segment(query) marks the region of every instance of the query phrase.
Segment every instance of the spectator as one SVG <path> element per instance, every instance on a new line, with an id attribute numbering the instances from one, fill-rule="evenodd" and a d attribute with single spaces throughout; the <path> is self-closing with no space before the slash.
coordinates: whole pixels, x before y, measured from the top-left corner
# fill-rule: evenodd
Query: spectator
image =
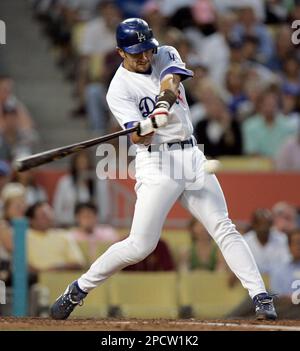
<path id="1" fill-rule="evenodd" d="M 294 55 L 290 55 L 285 58 L 285 60 L 283 65 L 282 84 L 282 89 L 283 91 L 287 91 L 296 96 L 300 96 L 300 67 L 299 62 L 296 56 Z"/>
<path id="2" fill-rule="evenodd" d="M 146 20 L 146 21 L 150 26 L 153 32 L 158 34 L 156 38 L 160 44 L 161 45 L 169 45 L 166 40 L 167 34 L 167 18 L 161 13 L 159 5 L 156 1 L 149 0 L 151 1 L 146 1 L 142 7 L 142 18 Z"/>
<path id="3" fill-rule="evenodd" d="M 238 40 L 242 40 L 246 36 L 254 36 L 258 38 L 259 42 L 259 46 L 258 51 L 259 61 L 264 64 L 269 61 L 273 54 L 274 50 L 274 45 L 272 37 L 267 28 L 263 23 L 259 22 L 256 16 L 254 9 L 250 6 L 245 6 L 239 10 L 239 21 L 235 26 L 233 30 L 233 34 Z"/>
<path id="4" fill-rule="evenodd" d="M 3 149 L 1 152 L 1 156 L 10 161 L 14 158 L 17 158 L 26 154 L 32 154 L 32 149 L 36 141 L 36 137 L 35 133 L 31 130 L 27 128 L 22 128 L 20 122 L 20 118 L 17 105 L 14 103 L 7 104 L 7 103 L 2 106 L 1 120 L 0 141 L 0 145 L 2 144 L 5 151 L 3 156 Z"/>
<path id="5" fill-rule="evenodd" d="M 17 219 L 24 218 L 26 209 L 25 195 L 26 191 L 24 187 L 20 184 L 16 183 L 8 183 L 3 187 L 1 195 L 2 200 L 4 205 L 3 212 L 3 216 L 0 220 L 0 264 L 1 268 L 0 268 L 3 280 L 4 280 L 7 286 L 11 286 L 12 282 L 12 272 L 11 267 L 12 255 L 14 251 L 13 242 L 13 220 Z M 29 285 L 36 283 L 37 279 L 36 275 L 33 271 L 29 270 L 29 274 L 28 279 Z"/>
<path id="6" fill-rule="evenodd" d="M 26 193 L 26 189 L 21 184 L 17 183 L 9 183 L 4 186 L 2 190 L 1 197 L 3 204 L 3 216 L 1 220 L 1 230 L 0 228 L 2 245 L 9 254 L 13 251 L 12 230 L 12 220 L 22 218 L 25 216 L 26 208 L 26 203 L 25 199 Z"/>
<path id="7" fill-rule="evenodd" d="M 292 35 L 292 31 L 290 25 L 286 24 L 279 27 L 278 30 L 275 35 L 275 49 L 272 56 L 267 64 L 268 67 L 274 72 L 279 72 L 283 70 L 283 68 L 286 58 L 294 52 L 295 48 L 291 40 Z"/>
<path id="8" fill-rule="evenodd" d="M 229 64 L 230 58 L 230 49 L 229 44 L 231 39 L 231 35 L 234 24 L 236 20 L 236 16 L 232 13 L 221 14 L 221 12 L 217 18 L 217 29 L 219 30 L 202 40 L 202 44 L 200 52 L 202 60 L 209 67 L 210 76 L 215 83 L 224 86 L 225 75 Z"/>
<path id="9" fill-rule="evenodd" d="M 96 244 L 103 242 L 112 243 L 118 241 L 119 237 L 117 233 L 114 228 L 108 225 L 98 224 L 98 212 L 97 208 L 94 204 L 90 203 L 78 203 L 75 208 L 75 217 L 77 226 L 70 232 L 73 238 L 78 242 L 86 241 L 89 245 L 89 256 L 93 261 L 96 257 Z"/>
<path id="10" fill-rule="evenodd" d="M 278 94 L 274 91 L 268 89 L 261 95 L 258 107 L 258 114 L 255 115 L 247 119 L 243 124 L 243 139 L 244 143 L 243 147 L 245 154 L 258 155 L 275 158 L 277 153 L 281 146 L 294 131 L 290 122 L 279 112 L 278 99 Z"/>
<path id="11" fill-rule="evenodd" d="M 240 155 L 242 152 L 242 140 L 240 128 L 238 122 L 232 119 L 226 106 L 222 100 L 215 95 L 204 102 L 206 113 L 206 117 L 197 124 L 195 130 L 195 136 L 199 144 L 204 144 L 205 152 L 206 156 L 217 157 L 223 155 Z"/>
<path id="12" fill-rule="evenodd" d="M 26 213 L 29 220 L 30 228 L 27 235 L 28 263 L 31 269 L 37 272 L 51 270 L 75 270 L 84 268 L 85 264 L 85 261 L 81 252 L 74 239 L 65 231 L 61 229 L 54 229 L 54 214 L 52 209 L 48 203 L 44 202 L 39 202 L 29 207 Z"/>
<path id="13" fill-rule="evenodd" d="M 274 228 L 272 228 L 273 222 L 273 218 L 271 212 L 266 209 L 258 209 L 253 213 L 252 220 L 252 230 L 245 234 L 244 237 L 250 248 L 261 273 L 269 273 L 274 265 L 281 263 L 287 262 L 289 258 L 287 239 L 286 235 Z"/>
<path id="14" fill-rule="evenodd" d="M 206 118 L 207 113 L 205 105 L 208 104 L 210 100 L 220 95 L 220 93 L 217 87 L 207 75 L 206 77 L 204 72 L 204 76 L 198 78 L 198 81 L 196 81 L 196 85 L 187 84 L 188 89 L 188 98 L 190 95 L 190 99 L 194 99 L 195 101 L 191 108 L 191 120 L 194 128 L 196 128 L 198 122 Z"/>
<path id="15" fill-rule="evenodd" d="M 200 269 L 212 271 L 223 270 L 225 266 L 225 263 L 219 250 L 217 244 L 213 241 L 211 237 L 204 227 L 199 221 L 192 217 L 188 227 L 191 238 L 191 246 L 188 252 L 184 251 L 180 253 L 179 265 L 179 269 L 182 271 Z"/>
<path id="16" fill-rule="evenodd" d="M 14 83 L 11 77 L 7 75 L 2 75 L 0 78 L 0 132 L 3 128 L 3 108 L 10 109 L 15 108 L 17 113 L 18 125 L 21 130 L 33 130 L 34 125 L 32 119 L 24 105 L 13 95 L 13 87 Z"/>
<path id="17" fill-rule="evenodd" d="M 295 302 L 292 295 L 299 289 L 300 267 L 300 229 L 298 228 L 290 232 L 288 236 L 289 249 L 291 257 L 289 262 L 274 265 L 270 275 L 270 285 L 271 291 L 277 295 L 276 307 L 282 319 L 300 319 L 300 307 L 298 299 L 298 294 Z"/>
<path id="18" fill-rule="evenodd" d="M 245 94 L 247 98 L 245 101 L 238 106 L 236 118 L 239 122 L 241 125 L 244 120 L 245 120 L 254 114 L 255 114 L 256 108 L 257 105 L 261 95 L 264 90 L 264 82 L 262 82 L 262 80 L 255 78 L 251 77 L 253 78 L 247 78 L 245 82 L 244 83 L 244 88 Z"/>
<path id="19" fill-rule="evenodd" d="M 21 184 L 25 187 L 26 191 L 26 202 L 27 206 L 30 206 L 36 203 L 36 202 L 47 201 L 47 196 L 46 192 L 44 188 L 37 184 L 36 180 L 36 176 L 33 171 L 34 170 L 30 170 L 22 172 L 17 172 L 13 175 L 12 180 Z"/>
<path id="20" fill-rule="evenodd" d="M 284 233 L 287 234 L 291 231 L 297 228 L 297 211 L 295 207 L 285 202 L 279 202 L 274 205 L 272 209 L 273 217 L 273 226 L 276 230 Z"/>
<path id="21" fill-rule="evenodd" d="M 200 120 L 199 115 L 201 115 L 201 110 L 203 109 L 201 105 L 202 96 L 201 87 L 205 82 L 209 81 L 208 76 L 208 67 L 201 60 L 197 59 L 191 60 L 189 65 L 191 70 L 194 72 L 193 83 L 188 80 L 185 82 L 186 96 L 188 102 L 191 107 L 191 120 L 194 126 L 196 121 Z M 200 113 L 198 112 L 200 108 Z"/>
<path id="22" fill-rule="evenodd" d="M 228 106 L 232 117 L 236 118 L 240 106 L 248 100 L 244 90 L 245 72 L 240 65 L 232 65 L 228 70 L 226 74 L 225 81 L 225 86 L 230 96 Z"/>
<path id="23" fill-rule="evenodd" d="M 160 239 L 154 251 L 142 261 L 135 264 L 127 267 L 122 270 L 126 271 L 172 271 L 176 269 L 170 250 L 164 240 Z"/>
<path id="24" fill-rule="evenodd" d="M 80 202 L 94 202 L 99 210 L 99 220 L 104 223 L 108 221 L 110 206 L 108 190 L 108 180 L 96 180 L 96 175 L 91 156 L 88 152 L 84 151 L 74 155 L 71 159 L 70 169 L 69 173 L 62 177 L 59 181 L 54 194 L 54 203 L 55 219 L 59 225 L 67 227 L 75 224 L 74 212 L 76 204 Z"/>
<path id="25" fill-rule="evenodd" d="M 2 190 L 1 197 L 4 204 L 4 211 L 3 218 L 8 221 L 10 221 L 14 218 L 22 218 L 26 210 L 26 203 L 25 198 L 26 194 L 26 190 L 23 185 L 18 183 L 10 182 L 5 185 Z"/>
<path id="26" fill-rule="evenodd" d="M 282 110 L 283 113 L 293 126 L 295 130 L 300 131 L 300 109 L 299 102 L 300 92 L 298 96 L 295 91 L 291 90 L 288 89 L 291 89 L 287 87 L 282 90 L 281 98 Z"/>

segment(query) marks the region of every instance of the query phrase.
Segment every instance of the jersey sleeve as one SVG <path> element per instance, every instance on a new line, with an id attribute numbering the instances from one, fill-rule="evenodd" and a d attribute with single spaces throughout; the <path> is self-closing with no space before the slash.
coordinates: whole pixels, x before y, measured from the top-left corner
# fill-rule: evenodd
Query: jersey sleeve
<path id="1" fill-rule="evenodd" d="M 142 118 L 136 104 L 135 100 L 131 97 L 126 96 L 126 94 L 122 96 L 117 94 L 112 91 L 109 91 L 106 97 L 107 102 L 110 110 L 122 128 L 126 130 L 126 125 L 130 122 L 137 122 L 142 120 Z"/>
<path id="2" fill-rule="evenodd" d="M 182 79 L 183 80 L 193 76 L 193 71 L 190 70 L 186 68 L 186 65 L 182 60 L 178 52 L 174 47 L 168 46 L 164 46 L 159 49 L 158 60 L 157 65 L 160 72 L 160 80 L 161 80 L 168 74 L 172 73 L 181 75 Z"/>

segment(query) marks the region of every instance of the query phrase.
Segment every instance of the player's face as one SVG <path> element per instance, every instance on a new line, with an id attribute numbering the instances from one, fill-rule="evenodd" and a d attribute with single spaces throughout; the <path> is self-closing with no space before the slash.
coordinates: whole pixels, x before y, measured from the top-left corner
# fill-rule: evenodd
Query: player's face
<path id="1" fill-rule="evenodd" d="M 153 57 L 153 49 L 152 49 L 136 54 L 130 54 L 123 51 L 120 53 L 122 57 L 124 60 L 124 67 L 128 70 L 132 72 L 142 73 L 146 72 L 150 69 L 152 57 Z"/>

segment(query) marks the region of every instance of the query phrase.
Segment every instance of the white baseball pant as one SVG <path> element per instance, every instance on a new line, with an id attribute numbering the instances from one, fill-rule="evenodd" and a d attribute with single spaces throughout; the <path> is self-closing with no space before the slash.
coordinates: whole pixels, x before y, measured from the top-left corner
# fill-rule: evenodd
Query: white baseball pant
<path id="1" fill-rule="evenodd" d="M 209 174 L 204 174 L 203 165 L 206 156 L 195 146 L 177 150 L 158 152 L 148 152 L 147 149 L 138 151 L 136 158 L 136 178 L 137 182 L 135 187 L 137 198 L 130 235 L 124 240 L 114 244 L 92 264 L 89 270 L 79 278 L 78 283 L 81 289 L 88 292 L 103 282 L 112 275 L 127 266 L 138 262 L 144 259 L 155 249 L 161 234 L 162 228 L 168 213 L 177 199 L 202 223 L 218 245 L 228 265 L 248 291 L 251 298 L 256 295 L 266 291 L 265 286 L 249 247 L 243 238 L 237 231 L 234 225 L 228 217 L 228 212 L 223 192 L 215 175 Z M 169 162 L 171 167 L 162 167 Z"/>

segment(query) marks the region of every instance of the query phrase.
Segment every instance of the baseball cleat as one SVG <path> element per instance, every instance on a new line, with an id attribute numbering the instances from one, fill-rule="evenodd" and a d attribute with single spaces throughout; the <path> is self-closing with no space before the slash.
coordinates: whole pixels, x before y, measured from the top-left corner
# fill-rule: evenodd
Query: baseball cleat
<path id="1" fill-rule="evenodd" d="M 71 284 L 70 284 L 64 294 L 61 295 L 50 308 L 50 314 L 51 318 L 58 320 L 63 320 L 67 319 L 77 305 L 83 305 L 83 299 L 88 295 L 79 288 L 77 281 L 75 281 Z"/>
<path id="2" fill-rule="evenodd" d="M 266 293 L 262 293 L 257 295 L 253 298 L 253 301 L 255 305 L 256 319 L 259 320 L 276 320 L 277 316 L 273 302 L 273 297 Z"/>

